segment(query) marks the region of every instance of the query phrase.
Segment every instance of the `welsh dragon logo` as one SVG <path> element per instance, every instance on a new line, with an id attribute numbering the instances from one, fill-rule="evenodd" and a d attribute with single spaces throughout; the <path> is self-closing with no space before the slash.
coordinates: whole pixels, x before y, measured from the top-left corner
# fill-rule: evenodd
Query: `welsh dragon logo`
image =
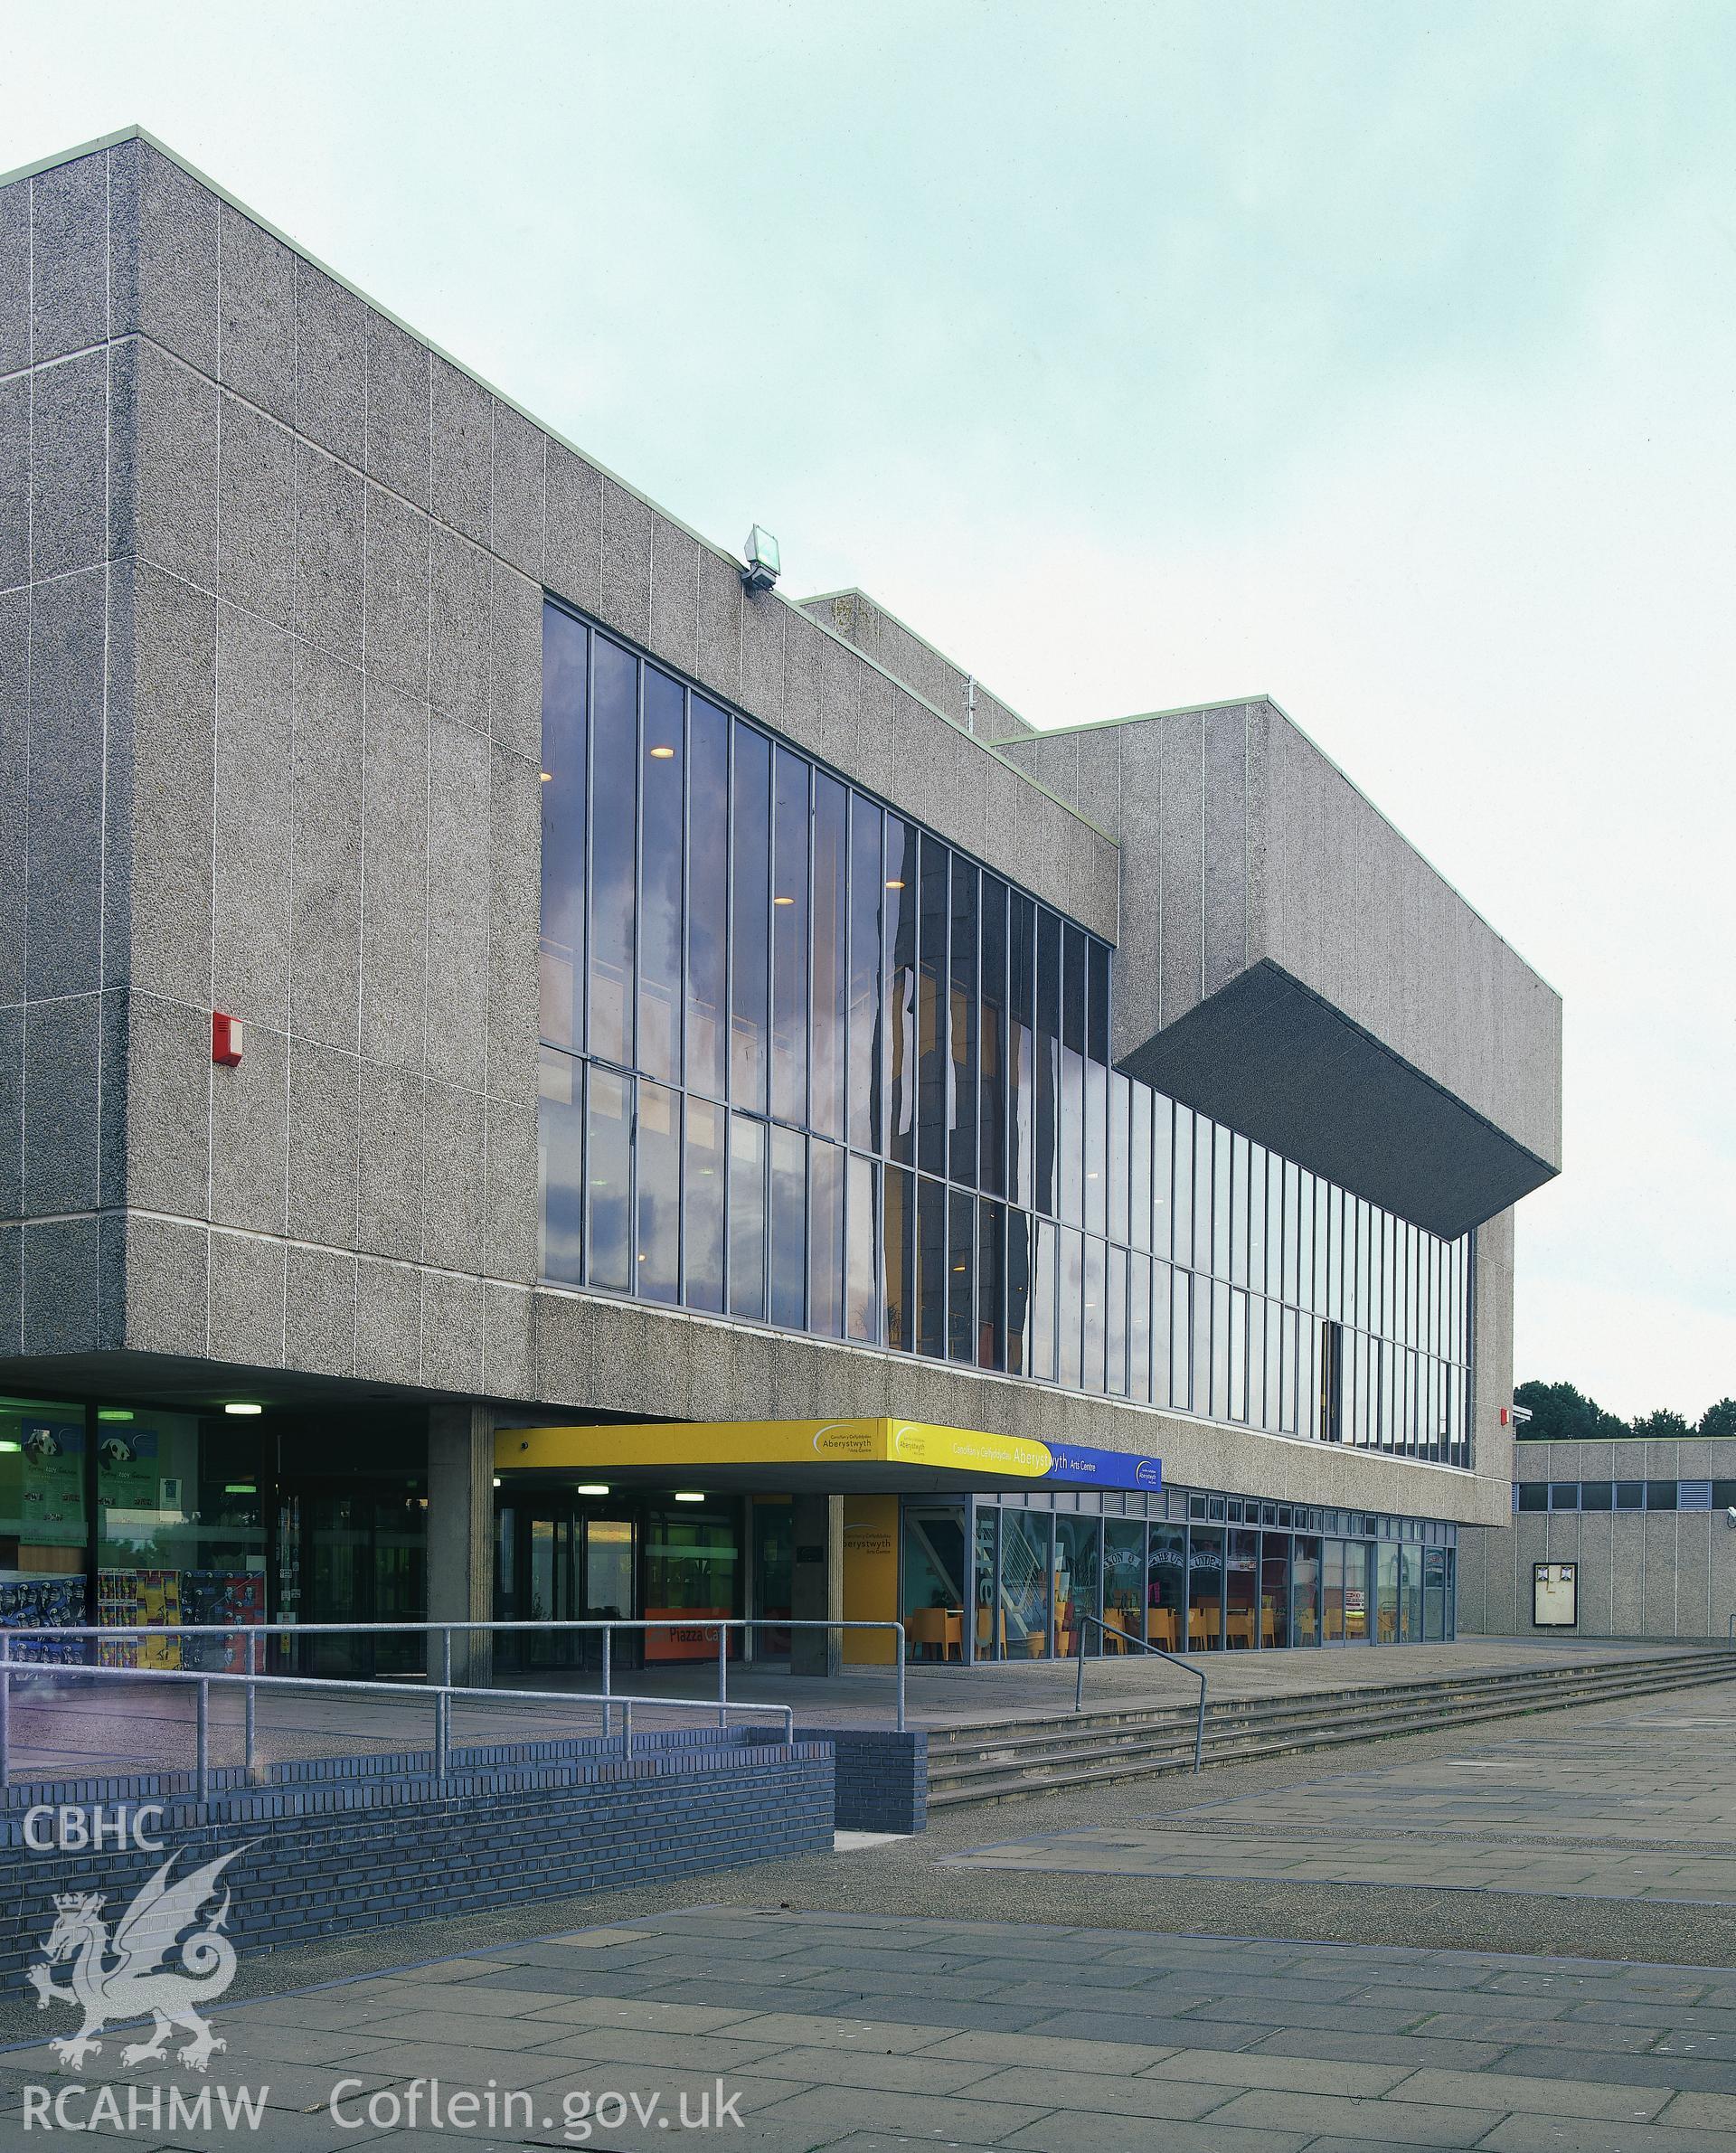
<path id="1" fill-rule="evenodd" d="M 95 1893 L 55 1895 L 55 1922 L 43 1946 L 46 1962 L 31 1967 L 27 1978 L 37 1992 L 39 2010 L 59 2002 L 82 2009 L 84 2022 L 77 2033 L 51 2042 L 62 2064 L 75 2072 L 103 2045 L 98 2037 L 109 2021 L 151 2015 L 155 2023 L 152 2036 L 122 2048 L 121 2062 L 127 2066 L 162 2059 L 175 2027 L 193 2036 L 175 2053 L 184 2067 L 202 2072 L 225 2045 L 197 2008 L 222 1996 L 234 1978 L 238 1960 L 225 1930 L 231 1898 L 226 1885 L 216 1911 L 193 1934 L 181 1940 L 207 1902 L 217 1896 L 217 1879 L 242 1846 L 176 1880 L 170 1877 L 177 1856 L 172 1853 L 110 1930 L 101 1916 L 106 1899 Z M 70 1987 L 56 1986 L 50 1968 L 71 1961 Z M 179 1966 L 166 1963 L 178 1948 Z"/>

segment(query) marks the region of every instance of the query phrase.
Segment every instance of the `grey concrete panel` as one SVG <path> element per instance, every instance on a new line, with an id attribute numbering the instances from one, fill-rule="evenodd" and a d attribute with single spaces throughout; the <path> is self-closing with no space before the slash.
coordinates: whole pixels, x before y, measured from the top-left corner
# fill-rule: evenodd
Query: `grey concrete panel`
<path id="1" fill-rule="evenodd" d="M 32 356 L 31 256 L 31 181 L 20 180 L 0 187 L 0 374 L 27 367 Z"/>
<path id="2" fill-rule="evenodd" d="M 649 638 L 652 511 L 646 504 L 606 477 L 600 482 L 600 562 L 596 609 L 602 619 L 642 645 Z"/>
<path id="3" fill-rule="evenodd" d="M 535 1096 L 539 1014 L 536 953 L 540 922 L 540 779 L 536 767 L 496 746 L 491 751 L 489 808 L 488 979 L 486 1088 L 495 1098 L 528 1099 Z"/>
<path id="4" fill-rule="evenodd" d="M 727 1419 L 734 1411 L 734 1360 L 731 1332 L 721 1324 L 691 1323 L 684 1341 L 689 1358 L 691 1410 L 695 1420 Z"/>
<path id="5" fill-rule="evenodd" d="M 533 1284 L 536 1279 L 541 1204 L 536 1101 L 533 1098 L 521 1100 L 492 1099 L 486 1105 L 485 1245 L 481 1267 L 491 1279 Z"/>
<path id="6" fill-rule="evenodd" d="M 537 759 L 541 744 L 542 655 L 543 595 L 541 586 L 497 561 L 492 566 L 489 726 L 494 741 L 520 757 Z"/>
<path id="7" fill-rule="evenodd" d="M 32 355 L 37 364 L 103 342 L 107 336 L 108 285 L 108 191 L 106 161 L 99 152 L 40 172 L 30 183 L 33 247 L 32 298 L 33 317 Z"/>
<path id="8" fill-rule="evenodd" d="M 424 1037 L 427 952 L 429 708 L 379 685 L 368 689 L 363 834 L 363 911 L 366 925 L 361 946 L 361 1041 L 366 1056 L 421 1070 Z"/>
<path id="9" fill-rule="evenodd" d="M 99 349 L 61 360 L 32 373 L 32 446 L 30 505 L 31 574 L 40 580 L 101 562 L 107 556 L 108 369 L 106 353 Z"/>
<path id="10" fill-rule="evenodd" d="M 204 590 L 216 590 L 220 500 L 220 395 L 214 385 L 185 364 L 145 340 L 132 339 L 114 346 L 110 355 L 111 413 L 109 502 L 110 544 L 115 554 L 135 553 Z"/>
<path id="11" fill-rule="evenodd" d="M 422 1261 L 444 1269 L 482 1272 L 484 1244 L 486 1131 L 482 1094 L 431 1081 L 425 1087 L 423 1158 L 424 1219 Z"/>
<path id="12" fill-rule="evenodd" d="M 392 494 L 370 485 L 365 498 L 365 663 L 369 671 L 420 699 L 428 694 L 429 616 L 429 522 Z"/>
<path id="13" fill-rule="evenodd" d="M 595 1355 L 596 1395 L 631 1402 L 629 1411 L 648 1415 L 687 1417 L 692 1407 L 684 1355 L 669 1337 L 669 1321 L 629 1302 L 599 1299 L 590 1305 Z"/>
<path id="14" fill-rule="evenodd" d="M 8 1006 L 0 1002 L 0 1220 L 16 1220 L 23 1215 L 23 1131 L 24 1128 L 24 1064 L 25 1011 L 21 1004 Z"/>
<path id="15" fill-rule="evenodd" d="M 579 609 L 594 613 L 599 603 L 601 571 L 601 477 L 596 468 L 560 444 L 551 441 L 546 448 L 545 516 L 542 578 L 552 593 Z"/>
<path id="16" fill-rule="evenodd" d="M 126 1091 L 127 1134 L 127 1200 L 129 1205 L 199 1220 L 207 1216 L 212 1076 L 210 1021 L 207 1012 L 136 991 L 128 999 L 128 1055 Z"/>
<path id="17" fill-rule="evenodd" d="M 344 1376 L 354 1373 L 356 1322 L 357 1262 L 354 1255 L 290 1244 L 287 1255 L 285 1300 L 285 1365 L 302 1371 Z"/>
<path id="18" fill-rule="evenodd" d="M 359 1124 L 359 1072 L 357 1056 L 291 1037 L 288 1050 L 288 1224 L 291 1236 L 337 1249 L 354 1248 L 357 1232 Z"/>
<path id="19" fill-rule="evenodd" d="M 0 1358 L 23 1353 L 23 1248 L 24 1230 L 17 1223 L 0 1223 Z M 5 287 L 0 284 L 0 301 L 4 301 Z M 4 228 L 0 225 L 0 238 L 4 238 Z"/>
<path id="20" fill-rule="evenodd" d="M 1269 963 L 1260 963 L 1165 1027 L 1122 1062 L 1133 1074 L 1368 1198 L 1452 1239 L 1550 1178 L 1552 1170 L 1347 1022 L 1339 1012 Z"/>
<path id="21" fill-rule="evenodd" d="M 215 1006 L 247 1022 L 285 1028 L 288 1005 L 293 881 L 291 820 L 283 808 L 291 795 L 294 763 L 294 647 L 288 633 L 247 611 L 220 603 L 217 620 L 212 997 Z"/>
<path id="22" fill-rule="evenodd" d="M 130 1124 L 129 1103 L 131 1036 L 131 996 L 128 990 L 109 988 L 101 996 L 99 1051 L 101 1061 L 99 1108 L 99 1204 L 106 1209 L 127 1204 Z"/>
<path id="23" fill-rule="evenodd" d="M 366 368 L 368 310 L 363 300 L 299 257 L 296 260 L 296 423 L 298 432 L 348 464 L 359 467 L 366 462 Z"/>
<path id="24" fill-rule="evenodd" d="M 127 1346 L 138 1352 L 204 1357 L 208 1351 L 209 1298 L 209 1230 L 204 1224 L 129 1213 L 125 1221 L 125 1332 Z"/>
<path id="25" fill-rule="evenodd" d="M 430 499 L 431 354 L 396 325 L 370 309 L 366 313 L 365 392 L 366 398 L 366 469 L 371 478 L 424 509 Z"/>
<path id="26" fill-rule="evenodd" d="M 360 1068 L 359 1116 L 360 1124 L 357 1246 L 365 1252 L 411 1262 L 421 1261 L 423 1242 L 424 1080 L 419 1069 L 392 1068 L 363 1059 Z"/>
<path id="27" fill-rule="evenodd" d="M 22 372 L 7 381 L 0 381 L 0 591 L 16 589 L 29 582 L 31 392 L 33 377 Z"/>
<path id="28" fill-rule="evenodd" d="M 22 1231 L 22 1351 L 27 1355 L 72 1354 L 92 1350 L 99 1345 L 99 1234 L 97 1219 L 89 1216 L 25 1224 Z"/>
<path id="29" fill-rule="evenodd" d="M 510 406 L 494 400 L 489 542 L 493 552 L 525 575 L 542 580 L 545 519 L 544 460 L 547 436 Z"/>
<path id="30" fill-rule="evenodd" d="M 769 1333 L 743 1329 L 735 1332 L 731 1338 L 733 1393 L 739 1402 L 734 1410 L 744 1418 L 769 1418 L 774 1412 L 773 1359 L 772 1340 Z"/>
<path id="31" fill-rule="evenodd" d="M 205 1004 L 211 985 L 212 871 L 215 652 L 215 601 L 141 563 L 135 573 L 136 667 L 132 770 L 133 914 L 131 945 L 133 982 L 139 987 L 195 1005 Z"/>
<path id="32" fill-rule="evenodd" d="M 361 1378 L 382 1382 L 415 1383 L 420 1381 L 420 1274 L 414 1266 L 362 1258 L 357 1264 L 355 1373 Z"/>
<path id="33" fill-rule="evenodd" d="M 829 762 L 836 763 L 835 745 L 821 732 L 822 650 L 826 639 L 805 615 L 788 607 L 784 607 L 784 675 L 781 696 L 784 729 L 789 737 Z"/>
<path id="34" fill-rule="evenodd" d="M 770 725 L 783 727 L 785 623 L 790 610 L 771 594 L 745 593 L 741 609 L 741 700 L 744 708 Z"/>
<path id="35" fill-rule="evenodd" d="M 990 757 L 967 737 L 900 696 L 892 734 L 893 798 L 921 803 L 921 817 L 941 835 L 980 857 L 986 849 L 986 807 Z"/>
<path id="36" fill-rule="evenodd" d="M 1584 1513 L 1580 1519 L 1580 1568 L 1578 1582 L 1578 1609 L 1580 1633 L 1596 1637 L 1612 1635 L 1612 1573 L 1616 1520 L 1611 1513 Z"/>
<path id="37" fill-rule="evenodd" d="M 325 647 L 349 664 L 361 665 L 363 656 L 364 589 L 364 483 L 358 472 L 303 442 L 297 442 L 296 474 L 295 594 L 297 632 L 305 639 Z"/>
<path id="38" fill-rule="evenodd" d="M 138 567 L 133 561 L 112 562 L 105 578 L 92 579 L 102 587 L 107 638 L 105 683 L 108 748 L 105 787 L 98 811 L 103 839 L 99 892 L 101 920 L 101 975 L 104 987 L 127 985 L 132 976 L 131 923 L 134 908 L 134 829 L 135 773 L 130 744 L 137 710 Z"/>
<path id="39" fill-rule="evenodd" d="M 774 1333 L 771 1336 L 771 1412 L 776 1418 L 799 1421 L 821 1417 L 826 1385 L 821 1383 L 821 1355 L 807 1352 L 785 1352 L 786 1341 Z"/>
<path id="40" fill-rule="evenodd" d="M 488 729 L 492 662 L 492 564 L 488 554 L 465 538 L 437 525 L 429 533 L 429 700 L 440 710 L 483 732 Z"/>
<path id="41" fill-rule="evenodd" d="M 1071 803 L 1100 829 L 1114 830 L 1121 826 L 1122 811 L 1123 740 L 1118 729 L 1109 728 L 1100 732 L 1077 734 L 1079 751 L 1075 787 Z"/>
<path id="42" fill-rule="evenodd" d="M 1715 1562 L 1728 1560 L 1723 1545 L 1712 1546 L 1714 1527 L 1721 1544 L 1728 1534 L 1721 1513 L 1678 1513 L 1675 1588 L 1675 1634 L 1684 1638 L 1704 1638 L 1712 1635 L 1712 1573 Z"/>
<path id="43" fill-rule="evenodd" d="M 859 727 L 861 685 L 863 668 L 853 652 L 828 636 L 816 633 L 810 637 L 817 666 L 817 704 L 811 721 L 816 751 L 833 767 L 845 771 L 862 769 Z M 786 649 L 787 667 L 796 653 L 805 671 L 807 660 L 798 655 L 810 645 L 808 635 L 798 635 L 793 622 L 787 627 Z M 800 708 L 806 686 L 792 688 L 787 681 L 786 700 Z"/>
<path id="44" fill-rule="evenodd" d="M 294 439 L 289 430 L 234 396 L 224 395 L 221 411 L 219 593 L 286 627 L 295 627 L 297 619 L 296 458 Z"/>
<path id="45" fill-rule="evenodd" d="M 1157 759 L 1158 811 L 1163 891 L 1162 941 L 1158 949 L 1159 1002 L 1164 1022 L 1169 1022 L 1172 1011 L 1192 1006 L 1202 996 L 1203 975 L 1203 725 L 1198 717 L 1171 721 L 1161 732 Z"/>
<path id="46" fill-rule="evenodd" d="M 480 1091 L 486 1078 L 486 1030 L 488 987 L 489 828 L 489 745 L 486 739 L 437 714 L 430 722 L 429 804 L 427 1065 L 429 1075 Z"/>
<path id="47" fill-rule="evenodd" d="M 484 1353 L 483 1386 L 490 1397 L 532 1401 L 538 1396 L 535 1378 L 533 1295 L 528 1290 L 485 1280 L 483 1286 Z"/>
<path id="48" fill-rule="evenodd" d="M 213 1231 L 210 1237 L 210 1351 L 213 1359 L 264 1367 L 280 1366 L 283 1356 L 287 1247 L 281 1241 Z"/>
<path id="49" fill-rule="evenodd" d="M 572 1295 L 540 1290 L 533 1295 L 533 1336 L 535 1352 L 536 1395 L 554 1404 L 578 1405 L 595 1396 L 595 1355 L 590 1317 L 594 1303 Z"/>
<path id="50" fill-rule="evenodd" d="M 699 543 L 688 534 L 664 517 L 654 515 L 652 520 L 648 645 L 658 656 L 691 676 L 697 670 Z"/>
<path id="51" fill-rule="evenodd" d="M 1207 995 L 1235 978 L 1248 961 L 1248 847 L 1246 715 L 1239 706 L 1205 714 L 1202 744 L 1204 802 L 1203 834 L 1203 977 Z"/>
<path id="52" fill-rule="evenodd" d="M 483 1382 L 484 1298 L 482 1280 L 427 1270 L 422 1274 L 421 1342 L 423 1381 L 430 1386 L 465 1392 L 479 1391 Z"/>
<path id="53" fill-rule="evenodd" d="M 432 510 L 438 517 L 481 546 L 489 544 L 494 400 L 476 380 L 435 354 L 432 363 Z"/>
<path id="54" fill-rule="evenodd" d="M 1641 1600 L 1643 1635 L 1671 1638 L 1677 1633 L 1676 1598 L 1677 1542 L 1677 1517 L 1675 1513 L 1654 1514 L 1647 1512 L 1639 1518 L 1643 1572 Z"/>
<path id="55" fill-rule="evenodd" d="M 218 197 L 156 150 L 137 139 L 116 146 L 110 155 L 110 335 L 137 330 L 213 378 L 220 371 Z"/>
<path id="56" fill-rule="evenodd" d="M 99 1130 L 101 1009 L 98 995 L 84 995 L 31 1006 L 23 1062 L 23 1215 L 35 1218 L 95 1209 L 99 1200 Z"/>
<path id="57" fill-rule="evenodd" d="M 856 743 L 852 773 L 884 799 L 893 798 L 894 730 L 899 713 L 907 704 L 895 682 L 855 660 Z"/>
<path id="58" fill-rule="evenodd" d="M 227 386 L 289 426 L 297 417 L 297 321 L 296 259 L 290 250 L 231 205 L 221 204 L 219 221 L 222 373 Z"/>
<path id="59" fill-rule="evenodd" d="M 101 936 L 105 590 L 103 572 L 98 569 L 39 587 L 30 597 L 31 699 L 28 718 L 28 753 L 11 772 L 14 784 L 24 789 L 27 770 L 28 860 L 24 939 L 12 952 L 14 971 L 22 961 L 25 991 L 32 996 L 51 996 L 92 990 L 101 984 Z M 16 694 L 18 652 L 8 666 Z M 15 705 L 7 735 L 17 742 Z M 21 609 L 7 613 L 15 635 Z"/>
<path id="60" fill-rule="evenodd" d="M 1630 1514 L 1619 1514 L 1618 1523 L 1612 1524 L 1609 1579 L 1609 1633 L 1615 1637 L 1646 1635 L 1646 1566 L 1644 1540 L 1645 1516 Z"/>
<path id="61" fill-rule="evenodd" d="M 359 1020 L 358 946 L 361 933 L 363 712 L 362 675 L 316 649 L 297 644 L 295 658 L 295 751 L 291 808 L 294 874 L 290 998 L 292 1033 L 354 1052 L 357 1046 Z"/>
<path id="62" fill-rule="evenodd" d="M 742 667 L 742 617 L 747 601 L 739 571 L 729 562 L 702 546 L 698 562 L 698 627 L 696 675 L 701 683 L 729 700 L 739 700 L 741 691 Z"/>
<path id="63" fill-rule="evenodd" d="M 250 1023 L 245 1029 L 243 1060 L 234 1068 L 212 1067 L 210 1074 L 211 1162 L 210 1215 L 214 1223 L 267 1234 L 282 1234 L 288 1230 L 288 1043 L 281 1030 Z M 279 1335 L 282 1267 L 278 1265 Z"/>

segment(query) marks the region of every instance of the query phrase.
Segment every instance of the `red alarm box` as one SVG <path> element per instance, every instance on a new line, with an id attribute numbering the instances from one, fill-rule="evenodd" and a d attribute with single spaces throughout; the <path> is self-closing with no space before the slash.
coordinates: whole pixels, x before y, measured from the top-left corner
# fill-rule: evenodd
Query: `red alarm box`
<path id="1" fill-rule="evenodd" d="M 243 1025 L 241 1021 L 222 1012 L 212 1012 L 212 1058 L 214 1064 L 228 1067 L 237 1066 L 242 1058 L 243 1042 Z"/>

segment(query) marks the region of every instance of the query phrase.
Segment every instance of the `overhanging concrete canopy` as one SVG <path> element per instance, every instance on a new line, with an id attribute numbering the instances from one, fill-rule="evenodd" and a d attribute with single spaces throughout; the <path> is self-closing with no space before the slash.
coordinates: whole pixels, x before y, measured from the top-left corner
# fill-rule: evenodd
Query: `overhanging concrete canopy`
<path id="1" fill-rule="evenodd" d="M 1120 896 L 1112 1053 L 1119 1066 L 1366 1198 L 1448 1237 L 1492 1218 L 1561 1169 L 1561 999 L 1269 697 L 1006 739 L 1000 751 L 1108 832 L 1118 845 Z"/>
<path id="2" fill-rule="evenodd" d="M 1553 1176 L 1556 1169 L 1483 1119 L 1269 961 L 1244 971 L 1125 1059 L 1124 1067 L 1144 1081 L 1377 1204 L 1449 1240 L 1499 1213 Z"/>

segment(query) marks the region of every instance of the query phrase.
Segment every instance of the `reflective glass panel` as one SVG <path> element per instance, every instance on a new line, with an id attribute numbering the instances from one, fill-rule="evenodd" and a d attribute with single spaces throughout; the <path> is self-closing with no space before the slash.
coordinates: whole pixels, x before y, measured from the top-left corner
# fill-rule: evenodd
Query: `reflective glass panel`
<path id="1" fill-rule="evenodd" d="M 644 667 L 644 740 L 640 765 L 642 815 L 639 937 L 638 1062 L 643 1071 L 665 1082 L 681 1080 L 682 979 L 685 765 L 685 699 L 682 685 L 655 667 Z"/>
<path id="2" fill-rule="evenodd" d="M 633 1038 L 637 738 L 637 660 L 606 637 L 595 637 L 592 722 L 590 1052 L 622 1065 L 633 1059 Z"/>
<path id="3" fill-rule="evenodd" d="M 582 976 L 585 887 L 584 859 L 587 784 L 587 713 L 590 636 L 585 627 L 556 608 L 546 607 L 543 617 L 543 695 L 542 737 L 542 892 L 540 963 L 541 1037 L 553 1044 L 582 1046 Z"/>

